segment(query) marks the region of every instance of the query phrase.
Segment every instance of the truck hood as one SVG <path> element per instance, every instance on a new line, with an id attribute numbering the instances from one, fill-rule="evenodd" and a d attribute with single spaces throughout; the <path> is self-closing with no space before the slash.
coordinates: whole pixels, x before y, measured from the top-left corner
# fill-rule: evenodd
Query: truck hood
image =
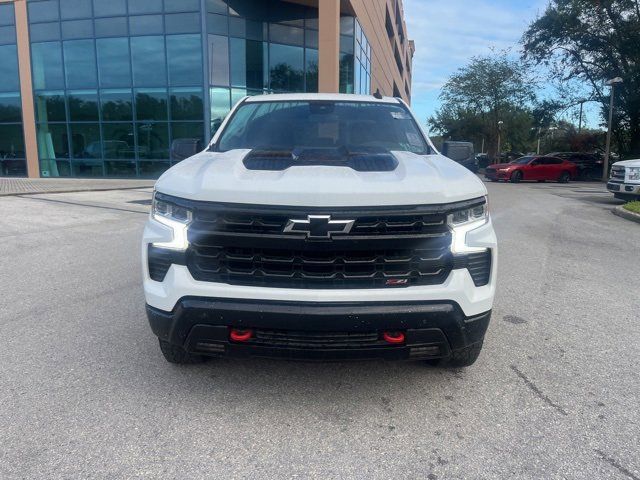
<path id="1" fill-rule="evenodd" d="M 614 166 L 635 167 L 640 167 L 640 159 L 634 159 L 636 160 L 632 160 L 620 161 L 613 164 Z"/>
<path id="2" fill-rule="evenodd" d="M 359 172 L 347 167 L 325 166 L 294 166 L 282 171 L 250 170 L 244 167 L 243 159 L 251 150 L 233 150 L 226 152 L 203 152 L 176 165 L 164 173 L 156 183 L 156 190 L 169 195 L 195 200 L 227 203 L 322 207 L 345 206 L 384 206 L 452 203 L 486 195 L 486 188 L 479 178 L 455 162 L 441 155 L 420 156 L 409 152 L 392 152 L 399 162 L 398 168 L 390 172 Z"/>

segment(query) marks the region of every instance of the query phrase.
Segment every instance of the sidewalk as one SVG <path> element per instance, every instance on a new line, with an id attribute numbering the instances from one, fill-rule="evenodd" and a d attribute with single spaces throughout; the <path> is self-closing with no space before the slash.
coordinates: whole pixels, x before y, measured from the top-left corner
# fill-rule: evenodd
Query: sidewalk
<path id="1" fill-rule="evenodd" d="M 126 189 L 149 188 L 153 187 L 155 180 L 121 179 L 80 179 L 58 178 L 37 179 L 0 177 L 0 196 L 30 195 L 34 194 L 75 192 L 88 191 L 122 190 Z"/>

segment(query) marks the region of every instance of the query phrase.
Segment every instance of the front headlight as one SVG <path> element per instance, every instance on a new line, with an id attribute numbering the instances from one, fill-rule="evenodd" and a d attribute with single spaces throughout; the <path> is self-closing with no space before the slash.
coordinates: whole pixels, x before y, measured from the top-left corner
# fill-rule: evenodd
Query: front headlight
<path id="1" fill-rule="evenodd" d="M 156 221 L 172 229 L 173 237 L 171 241 L 167 242 L 157 242 L 152 245 L 156 247 L 185 251 L 189 245 L 187 234 L 188 226 L 192 222 L 193 215 L 192 211 L 185 207 L 179 205 L 168 197 L 160 193 L 154 192 L 151 213 L 151 217 Z"/>
<path id="2" fill-rule="evenodd" d="M 483 247 L 471 247 L 466 244 L 466 234 L 471 231 L 484 225 L 488 222 L 489 216 L 487 199 L 485 198 L 484 203 L 467 209 L 459 210 L 448 215 L 447 220 L 449 226 L 452 232 L 452 244 L 451 248 L 453 253 L 460 253 L 481 252 L 487 249 Z"/>
<path id="3" fill-rule="evenodd" d="M 640 180 L 640 167 L 627 167 L 628 177 L 627 175 L 628 180 L 635 181 L 636 181 Z"/>

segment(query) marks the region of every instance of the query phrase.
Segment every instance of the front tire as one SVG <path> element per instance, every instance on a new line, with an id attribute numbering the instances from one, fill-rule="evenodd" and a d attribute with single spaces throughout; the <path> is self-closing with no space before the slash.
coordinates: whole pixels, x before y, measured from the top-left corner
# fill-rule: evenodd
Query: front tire
<path id="1" fill-rule="evenodd" d="M 569 183 L 571 177 L 570 173 L 565 171 L 566 172 L 562 172 L 558 180 L 559 183 Z"/>
<path id="2" fill-rule="evenodd" d="M 202 363 L 206 361 L 206 357 L 189 353 L 184 348 L 172 344 L 166 341 L 159 339 L 160 349 L 166 361 L 173 364 L 178 364 L 182 365 Z"/>
<path id="3" fill-rule="evenodd" d="M 517 170 L 511 175 L 510 180 L 510 182 L 513 183 L 519 183 L 522 179 L 523 175 L 521 171 Z"/>

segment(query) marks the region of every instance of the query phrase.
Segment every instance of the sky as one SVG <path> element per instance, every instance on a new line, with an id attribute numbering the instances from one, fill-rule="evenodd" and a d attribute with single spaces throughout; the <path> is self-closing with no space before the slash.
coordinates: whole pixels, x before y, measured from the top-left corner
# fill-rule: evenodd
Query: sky
<path id="1" fill-rule="evenodd" d="M 425 122 L 439 108 L 438 96 L 441 88 L 451 74 L 468 63 L 472 57 L 491 53 L 492 48 L 497 50 L 512 49 L 514 57 L 518 56 L 520 48 L 519 41 L 529 24 L 545 11 L 548 0 L 403 0 L 409 39 L 415 40 L 416 48 L 413 63 L 412 107 L 421 122 Z M 597 105 L 585 106 L 588 126 L 597 124 Z"/>

